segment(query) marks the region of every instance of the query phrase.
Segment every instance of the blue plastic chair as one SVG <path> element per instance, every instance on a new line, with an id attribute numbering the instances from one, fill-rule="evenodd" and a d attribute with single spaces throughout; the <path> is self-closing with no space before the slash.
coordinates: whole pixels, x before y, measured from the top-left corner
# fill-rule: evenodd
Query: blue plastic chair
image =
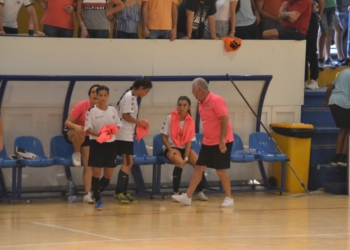
<path id="1" fill-rule="evenodd" d="M 8 195 L 4 181 L 2 171 L 2 169 L 8 168 L 12 168 L 12 184 L 11 199 L 16 199 L 17 181 L 17 168 L 20 166 L 16 159 L 14 160 L 8 157 L 6 150 L 5 145 L 3 145 L 3 149 L 0 153 L 0 184 L 3 198 L 7 198 L 9 196 Z"/>
<path id="2" fill-rule="evenodd" d="M 152 195 L 154 191 L 155 191 L 153 183 L 155 179 L 154 180 L 155 172 L 155 165 L 158 161 L 157 162 L 157 157 L 149 155 L 148 153 L 143 139 L 139 140 L 138 142 L 135 138 L 134 141 L 134 147 L 133 166 L 131 170 L 132 173 L 135 180 L 136 188 L 136 192 L 143 192 L 147 193 L 147 189 L 144 183 L 142 172 L 140 168 L 141 165 L 153 165 L 153 170 L 152 191 Z"/>
<path id="3" fill-rule="evenodd" d="M 254 161 L 255 159 L 255 155 L 249 154 L 245 154 L 243 155 L 236 152 L 243 151 L 244 149 L 243 144 L 241 139 L 239 135 L 233 133 L 234 139 L 232 147 L 231 156 L 230 155 L 231 162 L 237 163 L 250 162 Z"/>
<path id="4" fill-rule="evenodd" d="M 284 154 L 282 154 L 276 150 L 275 145 L 271 138 L 266 133 L 260 132 L 256 132 L 249 135 L 249 144 L 250 148 L 254 148 L 258 151 L 256 155 L 257 159 L 260 160 L 268 162 L 275 162 L 286 161 L 288 157 Z"/>
<path id="5" fill-rule="evenodd" d="M 20 159 L 19 162 L 21 166 L 21 167 L 18 168 L 17 191 L 17 198 L 19 199 L 21 198 L 22 188 L 22 167 L 28 166 L 29 167 L 33 167 L 40 168 L 52 166 L 54 164 L 54 160 L 45 156 L 42 145 L 41 141 L 37 138 L 32 136 L 20 136 L 15 139 L 14 146 L 14 152 L 16 151 L 16 147 L 18 146 L 22 148 L 28 152 L 30 152 L 37 155 L 39 159 Z"/>
<path id="6" fill-rule="evenodd" d="M 281 153 L 276 150 L 274 143 L 268 134 L 261 132 L 256 132 L 249 135 L 249 147 L 257 149 L 256 159 L 258 160 L 259 164 L 260 171 L 265 184 L 269 189 L 274 190 L 278 190 L 281 195 L 283 191 L 286 191 L 285 187 L 286 171 L 286 162 L 289 160 L 286 155 Z M 276 189 L 270 186 L 267 178 L 262 161 L 267 162 L 282 162 L 281 181 L 281 187 Z"/>

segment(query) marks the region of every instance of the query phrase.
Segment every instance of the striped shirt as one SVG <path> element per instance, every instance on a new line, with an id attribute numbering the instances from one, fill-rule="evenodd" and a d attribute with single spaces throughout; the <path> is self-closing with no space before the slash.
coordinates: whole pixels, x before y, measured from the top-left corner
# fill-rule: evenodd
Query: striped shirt
<path id="1" fill-rule="evenodd" d="M 136 3 L 131 7 L 129 7 L 125 6 L 125 7 L 122 11 L 115 14 L 115 18 L 118 20 L 117 30 L 120 31 L 128 33 L 138 33 L 138 23 L 140 19 L 139 12 L 139 7 L 137 3 Z"/>

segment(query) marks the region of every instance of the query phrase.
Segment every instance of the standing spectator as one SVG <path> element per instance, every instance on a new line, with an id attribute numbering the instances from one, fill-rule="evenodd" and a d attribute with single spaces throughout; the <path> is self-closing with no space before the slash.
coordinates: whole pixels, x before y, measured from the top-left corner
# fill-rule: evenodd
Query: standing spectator
<path id="1" fill-rule="evenodd" d="M 338 77 L 334 81 L 328 88 L 326 92 L 326 99 L 322 106 L 329 106 L 331 112 L 336 125 L 340 129 L 337 140 L 336 147 L 336 151 L 334 156 L 331 162 L 331 165 L 335 165 L 347 166 L 347 154 L 348 150 L 346 137 L 350 135 L 350 73 L 350 69 L 348 68 L 339 73 Z"/>
<path id="2" fill-rule="evenodd" d="M 311 5 L 311 1 L 307 0 L 288 0 L 282 3 L 279 13 L 279 18 L 282 22 L 282 28 L 278 29 L 274 29 L 263 31 L 262 35 L 264 39 L 272 39 L 295 40 L 305 40 L 308 28 L 312 10 Z"/>
<path id="3" fill-rule="evenodd" d="M 261 32 L 272 29 L 278 29 L 282 28 L 282 26 L 279 18 L 278 17 L 279 11 L 281 6 L 284 1 L 285 0 L 256 0 L 257 8 L 261 18 Z"/>
<path id="4" fill-rule="evenodd" d="M 236 29 L 235 36 L 242 39 L 257 39 L 258 35 L 258 26 L 260 22 L 260 16 L 254 0 L 240 0 L 240 6 L 239 10 L 236 15 Z"/>
<path id="5" fill-rule="evenodd" d="M 218 39 L 216 35 L 215 18 L 216 8 L 215 4 L 215 0 L 205 0 L 201 1 L 197 0 L 184 0 L 179 6 L 178 11 L 179 15 L 178 20 L 178 27 L 177 25 L 178 36 L 176 37 L 183 39 L 201 39 L 204 37 L 205 27 L 205 23 L 208 18 L 208 22 L 211 39 Z"/>
<path id="6" fill-rule="evenodd" d="M 121 168 L 119 172 L 116 186 L 115 190 L 114 199 L 122 203 L 138 202 L 134 199 L 133 199 L 131 195 L 127 193 L 128 184 L 130 171 L 133 165 L 133 157 L 134 153 L 133 149 L 134 143 L 134 136 L 136 124 L 145 128 L 149 126 L 145 121 L 138 120 L 138 107 L 137 98 L 142 98 L 146 96 L 152 87 L 152 83 L 149 79 L 145 78 L 140 79 L 136 80 L 130 88 L 130 89 L 125 92 L 117 104 L 118 113 L 122 123 L 122 127 L 116 137 L 117 141 L 117 151 L 118 155 L 122 155 L 123 159 L 123 163 Z"/>
<path id="7" fill-rule="evenodd" d="M 34 26 L 34 34 L 41 36 L 44 36 L 44 33 L 39 30 L 38 20 L 37 17 L 33 2 L 32 0 L 0 0 L 0 35 L 11 34 L 18 34 L 18 28 L 17 19 L 18 13 L 22 5 L 24 5 L 29 15 L 32 17 Z"/>
<path id="8" fill-rule="evenodd" d="M 176 39 L 178 13 L 177 12 L 178 0 L 142 0 L 142 14 L 143 22 L 142 20 L 143 27 L 142 29 L 144 38 L 155 39 L 170 39 L 171 42 Z"/>
<path id="9" fill-rule="evenodd" d="M 233 135 L 231 122 L 229 120 L 227 107 L 225 101 L 219 96 L 214 94 L 209 91 L 207 82 L 201 78 L 196 78 L 192 84 L 192 93 L 199 102 L 198 109 L 202 121 L 203 129 L 203 140 L 199 155 L 187 192 L 181 195 L 173 195 L 172 198 L 186 205 L 191 205 L 192 197 L 196 187 L 202 178 L 204 172 L 207 167 L 215 169 L 221 181 L 226 196 L 221 206 L 224 207 L 230 207 L 234 205 L 234 201 L 231 194 L 231 188 L 229 176 L 225 170 L 230 168 L 230 158 L 233 141 Z"/>
<path id="10" fill-rule="evenodd" d="M 141 19 L 141 10 L 142 0 L 127 0 L 123 1 L 126 7 L 121 11 L 116 13 L 115 16 L 114 29 L 114 33 L 113 37 L 115 38 L 128 39 L 137 39 L 138 37 L 138 23 L 142 28 Z"/>
<path id="11" fill-rule="evenodd" d="M 89 134 L 84 132 L 84 127 L 86 116 L 87 111 L 97 103 L 97 88 L 101 86 L 97 84 L 91 86 L 88 92 L 89 100 L 85 100 L 80 102 L 74 106 L 71 112 L 65 122 L 65 126 L 63 130 L 63 135 L 65 139 L 68 143 L 73 144 L 74 150 L 72 157 L 72 161 L 74 166 L 81 166 L 81 161 L 84 167 L 83 174 L 83 179 L 85 191 L 85 194 L 83 198 L 83 202 L 92 204 L 93 202 L 91 195 L 91 188 L 92 168 L 88 164 L 90 144 Z"/>
<path id="12" fill-rule="evenodd" d="M 312 12 L 306 37 L 306 49 L 305 72 L 305 87 L 309 89 L 316 89 L 319 87 L 317 81 L 319 73 L 318 63 L 317 56 L 317 44 L 318 24 L 320 17 L 323 12 L 324 8 L 324 0 L 313 0 Z M 310 83 L 307 82 L 309 78 L 309 69 L 308 64 L 310 64 Z"/>
<path id="13" fill-rule="evenodd" d="M 121 124 L 117 110 L 112 106 L 108 104 L 109 94 L 109 88 L 105 86 L 101 86 L 96 89 L 98 99 L 98 103 L 89 110 L 86 115 L 86 120 L 84 130 L 90 134 L 90 145 L 89 164 L 92 168 L 92 187 L 94 192 L 95 206 L 96 211 L 102 210 L 102 204 L 100 194 L 109 184 L 114 172 L 114 168 L 116 167 L 116 161 L 117 153 L 115 140 L 117 135 L 111 133 L 111 138 L 102 143 L 96 141 L 100 134 L 99 130 L 110 124 L 120 128 Z M 103 177 L 100 179 L 102 167 L 104 170 Z"/>
<path id="14" fill-rule="evenodd" d="M 121 0 L 109 0 L 108 4 L 112 4 L 115 6 L 107 10 L 107 2 L 106 0 L 77 0 L 77 11 L 76 15 L 78 22 L 80 26 L 80 38 L 109 38 L 109 31 L 110 27 L 109 20 L 112 20 L 114 13 L 121 11 L 125 6 Z"/>
<path id="15" fill-rule="evenodd" d="M 334 66 L 334 65 L 331 58 L 330 50 L 332 39 L 332 35 L 334 19 L 336 3 L 336 0 L 325 0 L 325 7 L 321 17 L 320 26 L 320 28 L 318 40 L 318 58 L 319 66 L 322 67 L 326 65 L 327 66 Z"/>
<path id="16" fill-rule="evenodd" d="M 188 162 L 194 168 L 198 158 L 197 154 L 191 147 L 191 142 L 196 140 L 195 131 L 195 125 L 191 115 L 190 109 L 191 101 L 187 96 L 180 96 L 177 103 L 177 109 L 167 116 L 160 132 L 163 144 L 164 154 L 165 157 L 175 164 L 173 172 L 173 188 L 174 194 L 178 194 L 181 181 L 182 170 Z M 204 201 L 209 199 L 203 194 L 203 186 L 204 172 L 201 180 L 196 188 L 197 194 L 197 199 Z"/>
<path id="17" fill-rule="evenodd" d="M 346 59 L 344 55 L 343 45 L 343 41 L 342 39 L 343 35 L 343 31 L 344 31 L 340 21 L 339 14 L 339 12 L 336 7 L 333 23 L 334 33 L 334 41 L 336 46 L 338 58 L 336 64 L 340 66 L 344 66 L 347 65 Z"/>
<path id="18" fill-rule="evenodd" d="M 227 37 L 231 37 L 233 38 L 235 34 L 236 20 L 236 13 L 238 4 L 238 0 L 217 0 L 216 3 L 216 9 L 217 11 L 215 15 L 216 25 L 216 36 L 219 38 Z M 205 22 L 205 38 L 210 38 L 210 34 L 208 22 L 209 21 Z"/>
<path id="19" fill-rule="evenodd" d="M 74 7 L 76 0 L 37 0 L 41 5 L 45 11 L 43 16 L 41 22 L 44 26 L 43 31 L 47 37 L 73 37 L 74 30 L 73 15 L 74 11 Z"/>

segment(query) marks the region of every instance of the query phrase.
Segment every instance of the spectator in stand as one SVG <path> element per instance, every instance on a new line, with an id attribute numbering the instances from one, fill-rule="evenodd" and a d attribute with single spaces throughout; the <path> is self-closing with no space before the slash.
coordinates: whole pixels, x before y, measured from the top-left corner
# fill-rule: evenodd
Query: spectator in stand
<path id="1" fill-rule="evenodd" d="M 43 31 L 47 37 L 73 37 L 74 28 L 73 17 L 74 10 L 75 0 L 37 0 L 41 5 L 45 11 L 41 22 L 44 26 Z"/>
<path id="2" fill-rule="evenodd" d="M 278 29 L 274 29 L 263 31 L 262 35 L 264 39 L 272 39 L 295 40 L 305 40 L 308 28 L 312 10 L 311 5 L 311 1 L 305 0 L 288 0 L 282 3 L 279 13 L 279 18 L 282 22 L 282 28 Z"/>
<path id="3" fill-rule="evenodd" d="M 313 3 L 311 16 L 309 24 L 309 28 L 307 32 L 306 39 L 306 49 L 305 72 L 305 88 L 311 89 L 315 89 L 319 88 L 317 80 L 319 75 L 318 70 L 319 72 L 317 57 L 317 44 L 318 28 L 318 24 L 320 17 L 319 13 L 323 14 L 322 13 L 324 9 L 324 0 L 314 0 Z M 310 83 L 308 83 L 309 73 L 309 69 L 308 64 L 310 64 Z"/>
<path id="4" fill-rule="evenodd" d="M 349 68 L 340 72 L 338 76 L 334 81 L 328 88 L 326 92 L 326 99 L 322 106 L 329 106 L 331 112 L 336 125 L 340 130 L 337 139 L 336 147 L 336 151 L 334 156 L 331 162 L 331 165 L 338 166 L 336 165 L 347 166 L 347 154 L 348 150 L 347 143 L 347 138 L 350 134 L 350 83 L 350 70 Z"/>
<path id="5" fill-rule="evenodd" d="M 77 0 L 77 10 L 76 17 L 80 26 L 79 36 L 82 38 L 109 38 L 109 31 L 110 27 L 109 20 L 113 20 L 113 15 L 121 10 L 125 7 L 124 3 L 119 0 L 111 0 L 108 2 L 105 0 Z M 110 4 L 114 6 L 112 8 L 108 8 Z"/>
<path id="6" fill-rule="evenodd" d="M 261 18 L 261 32 L 271 29 L 278 29 L 282 28 L 282 26 L 279 18 L 278 17 L 279 11 L 281 6 L 284 1 L 285 0 L 256 0 L 257 8 Z"/>
<path id="7" fill-rule="evenodd" d="M 142 0 L 142 26 L 143 38 L 154 39 L 170 39 L 171 42 L 176 39 L 177 34 L 177 22 L 178 14 L 177 10 L 178 4 L 178 0 Z"/>
<path id="8" fill-rule="evenodd" d="M 338 58 L 336 64 L 336 65 L 343 66 L 348 65 L 348 64 L 344 55 L 343 44 L 342 35 L 343 37 L 343 31 L 344 31 L 339 18 L 339 12 L 336 7 L 333 23 L 334 33 L 334 41 L 336 46 Z"/>
<path id="9" fill-rule="evenodd" d="M 216 25 L 216 36 L 219 38 L 228 37 L 228 36 L 233 38 L 235 34 L 236 20 L 236 13 L 238 4 L 238 0 L 217 0 L 216 3 L 216 9 L 217 11 L 215 15 Z M 208 22 L 205 22 L 205 38 L 210 38 L 210 34 Z"/>
<path id="10" fill-rule="evenodd" d="M 125 8 L 120 12 L 115 13 L 114 32 L 113 38 L 129 39 L 137 39 L 138 37 L 138 23 L 142 28 L 141 17 L 141 12 L 142 0 L 124 0 Z"/>
<path id="11" fill-rule="evenodd" d="M 320 26 L 320 28 L 318 40 L 318 62 L 320 67 L 329 66 L 335 66 L 332 61 L 330 53 L 330 49 L 332 40 L 332 36 L 334 17 L 335 13 L 336 1 L 334 0 L 325 0 L 325 7 L 321 17 Z"/>
<path id="12" fill-rule="evenodd" d="M 2 121 L 1 112 L 0 113 L 0 151 L 4 150 L 3 149 L 3 125 Z"/>
<path id="13" fill-rule="evenodd" d="M 240 6 L 239 10 L 236 15 L 236 29 L 235 36 L 242 39 L 257 39 L 258 35 L 258 26 L 260 22 L 260 16 L 255 3 L 255 0 L 240 0 Z"/>
<path id="14" fill-rule="evenodd" d="M 178 24 L 177 28 L 178 36 L 176 37 L 183 39 L 201 39 L 204 37 L 205 27 L 205 22 L 208 18 L 208 22 L 210 33 L 210 37 L 213 39 L 218 39 L 216 35 L 216 31 L 215 16 L 216 11 L 215 0 L 205 0 L 201 1 L 195 0 L 183 0 L 179 6 L 178 11 L 179 15 L 178 20 Z"/>
<path id="15" fill-rule="evenodd" d="M 38 20 L 37 17 L 33 2 L 32 0 L 0 0 L 0 35 L 11 34 L 18 34 L 18 28 L 17 19 L 18 13 L 22 5 L 24 5 L 29 15 L 32 17 L 34 25 L 34 34 L 41 36 L 44 36 L 44 33 L 39 30 Z"/>

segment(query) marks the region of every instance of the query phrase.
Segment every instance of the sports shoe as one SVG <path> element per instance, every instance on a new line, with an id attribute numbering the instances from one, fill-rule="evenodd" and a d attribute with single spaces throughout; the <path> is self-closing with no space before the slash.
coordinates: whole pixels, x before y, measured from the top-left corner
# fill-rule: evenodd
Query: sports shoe
<path id="1" fill-rule="evenodd" d="M 94 199 L 93 201 L 92 196 L 90 192 L 88 193 L 85 195 L 84 194 L 83 201 L 84 203 L 93 204 L 94 204 Z"/>
<path id="2" fill-rule="evenodd" d="M 233 198 L 227 197 L 226 196 L 222 204 L 221 203 L 221 207 L 230 207 L 234 206 L 234 202 Z"/>
<path id="3" fill-rule="evenodd" d="M 324 59 L 318 59 L 318 67 L 320 68 L 324 68 Z"/>
<path id="4" fill-rule="evenodd" d="M 175 196 L 180 196 L 180 194 L 175 192 L 174 193 L 172 197 Z M 173 198 L 172 199 L 173 202 L 179 202 Z"/>
<path id="5" fill-rule="evenodd" d="M 123 193 L 117 194 L 114 193 L 114 197 L 113 195 L 114 200 L 115 200 L 121 203 L 130 203 L 130 201 Z"/>
<path id="6" fill-rule="evenodd" d="M 81 165 L 81 153 L 79 152 L 74 152 L 72 156 L 72 161 L 74 166 L 76 167 L 80 167 Z"/>
<path id="7" fill-rule="evenodd" d="M 306 80 L 305 82 L 305 88 L 308 89 L 315 89 L 319 88 L 318 85 L 318 84 L 315 80 L 311 80 L 309 84 L 308 84 Z"/>
<path id="8" fill-rule="evenodd" d="M 208 197 L 204 195 L 206 194 L 203 193 L 203 191 L 201 191 L 196 194 L 196 199 L 202 201 L 208 201 Z"/>
<path id="9" fill-rule="evenodd" d="M 335 166 L 339 165 L 338 164 L 339 158 L 340 158 L 340 154 L 335 154 L 331 161 L 330 165 Z"/>
<path id="10" fill-rule="evenodd" d="M 97 201 L 95 205 L 95 210 L 98 211 L 102 211 L 103 210 L 102 203 L 101 201 Z"/>
<path id="11" fill-rule="evenodd" d="M 343 154 L 341 154 L 338 160 L 337 164 L 341 166 L 347 166 L 347 155 Z"/>
<path id="12" fill-rule="evenodd" d="M 131 195 L 132 194 L 126 194 L 125 196 L 129 201 L 131 203 L 138 203 L 138 200 L 134 199 Z"/>
<path id="13" fill-rule="evenodd" d="M 185 205 L 186 205 L 190 206 L 191 204 L 192 198 L 189 198 L 186 193 L 181 194 L 183 195 L 173 195 L 172 198 L 173 199 Z"/>
<path id="14" fill-rule="evenodd" d="M 327 67 L 333 67 L 331 68 L 339 67 L 339 64 L 338 63 L 334 63 L 331 59 L 328 59 L 324 61 L 324 66 Z"/>
<path id="15" fill-rule="evenodd" d="M 260 181 L 259 183 L 255 178 L 253 181 L 253 184 L 258 185 L 260 185 Z"/>

